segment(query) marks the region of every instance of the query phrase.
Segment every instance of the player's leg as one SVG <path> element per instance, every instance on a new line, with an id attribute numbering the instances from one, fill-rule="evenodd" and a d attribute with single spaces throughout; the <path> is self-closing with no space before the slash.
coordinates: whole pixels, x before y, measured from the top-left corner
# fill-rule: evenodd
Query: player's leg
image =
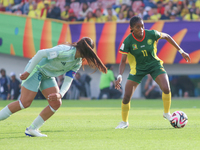
<path id="1" fill-rule="evenodd" d="M 29 79 L 25 80 L 22 85 L 21 89 L 21 93 L 20 98 L 18 101 L 15 101 L 9 104 L 0 111 L 0 120 L 3 120 L 7 118 L 12 114 L 18 111 L 28 107 L 30 106 L 33 100 L 37 93 L 38 92 L 34 92 L 37 90 L 34 91 L 34 87 L 35 88 L 36 90 L 39 85 L 39 81 L 34 81 L 34 78 L 35 75 L 30 75 Z M 34 84 L 30 84 L 29 85 L 30 81 L 33 81 L 32 83 Z"/>
<path id="2" fill-rule="evenodd" d="M 27 129 L 26 128 L 25 134 L 29 136 L 44 137 L 48 136 L 47 135 L 39 133 L 38 130 L 44 123 L 44 122 L 52 116 L 61 105 L 62 103 L 60 98 L 59 100 L 55 101 L 48 101 L 49 103 L 49 105 L 45 107 L 42 111 L 38 116 Z M 54 78 L 50 78 L 42 81 L 41 86 L 42 93 L 47 100 L 49 94 L 56 93 L 60 92 L 59 91 L 59 87 L 58 87 L 56 82 Z"/>
<path id="3" fill-rule="evenodd" d="M 122 117 L 122 122 L 120 122 L 120 124 L 115 128 L 117 129 L 122 128 L 120 129 L 127 128 L 129 124 L 128 123 L 128 118 L 130 107 L 130 101 L 133 94 L 139 84 L 140 83 L 134 82 L 136 81 L 127 80 L 125 88 L 125 92 L 122 102 L 121 106 L 122 112 L 121 111 Z"/>
<path id="4" fill-rule="evenodd" d="M 171 92 L 169 82 L 168 77 L 169 76 L 165 73 L 158 75 L 155 80 L 160 87 L 162 91 L 162 97 L 164 109 L 164 113 L 163 115 L 166 119 L 170 120 L 171 114 L 170 115 L 171 99 Z"/>

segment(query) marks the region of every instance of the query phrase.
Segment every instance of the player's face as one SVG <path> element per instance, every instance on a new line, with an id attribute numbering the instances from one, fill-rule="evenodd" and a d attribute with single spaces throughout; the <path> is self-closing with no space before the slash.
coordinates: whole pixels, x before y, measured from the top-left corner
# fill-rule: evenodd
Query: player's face
<path id="1" fill-rule="evenodd" d="M 142 20 L 141 20 L 137 22 L 132 29 L 135 37 L 138 38 L 143 38 L 144 32 L 144 24 Z"/>

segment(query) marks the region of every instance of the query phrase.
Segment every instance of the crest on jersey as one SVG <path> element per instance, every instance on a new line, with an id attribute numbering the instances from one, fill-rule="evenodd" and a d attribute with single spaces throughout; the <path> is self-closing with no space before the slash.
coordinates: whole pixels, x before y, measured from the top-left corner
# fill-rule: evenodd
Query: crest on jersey
<path id="1" fill-rule="evenodd" d="M 147 42 L 148 45 L 152 45 L 153 41 L 150 39 L 148 39 Z"/>
<path id="2" fill-rule="evenodd" d="M 132 44 L 133 50 L 134 50 L 138 49 L 136 44 Z"/>

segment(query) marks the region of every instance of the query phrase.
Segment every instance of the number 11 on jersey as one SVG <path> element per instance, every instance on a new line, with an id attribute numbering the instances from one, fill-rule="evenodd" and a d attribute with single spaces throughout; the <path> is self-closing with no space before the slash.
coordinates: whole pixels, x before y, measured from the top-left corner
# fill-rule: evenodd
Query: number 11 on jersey
<path id="1" fill-rule="evenodd" d="M 148 56 L 147 51 L 146 50 L 142 50 L 143 55 L 144 57 Z"/>

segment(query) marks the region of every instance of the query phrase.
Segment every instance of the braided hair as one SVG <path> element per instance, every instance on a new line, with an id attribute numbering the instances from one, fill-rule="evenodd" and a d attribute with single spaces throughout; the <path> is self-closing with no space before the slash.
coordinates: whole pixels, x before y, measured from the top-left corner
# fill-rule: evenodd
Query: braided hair
<path id="1" fill-rule="evenodd" d="M 97 69 L 98 68 L 101 72 L 106 73 L 107 73 L 107 69 L 100 59 L 97 55 L 93 50 L 94 46 L 94 43 L 92 39 L 88 37 L 83 37 L 82 39 L 77 42 L 75 46 L 80 53 L 80 54 L 84 61 L 85 60 L 86 60 L 89 66 L 90 67 L 96 71 Z"/>
<path id="2" fill-rule="evenodd" d="M 133 16 L 130 20 L 130 27 L 133 28 L 137 22 L 142 20 L 143 19 L 138 16 Z M 133 31 L 134 30 L 131 30 L 131 34 Z"/>

